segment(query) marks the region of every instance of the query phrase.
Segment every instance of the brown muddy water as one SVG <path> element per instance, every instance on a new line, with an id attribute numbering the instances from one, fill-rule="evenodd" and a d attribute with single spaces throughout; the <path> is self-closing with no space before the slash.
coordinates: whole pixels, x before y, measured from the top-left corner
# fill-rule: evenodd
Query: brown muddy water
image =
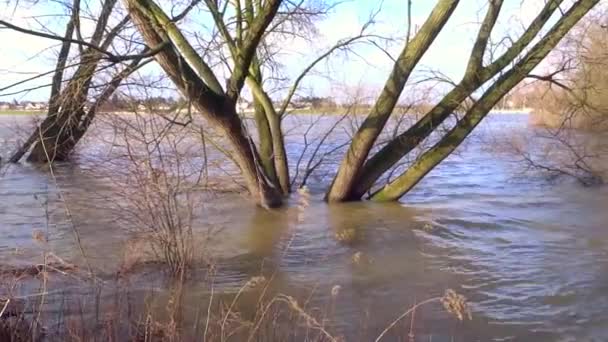
<path id="1" fill-rule="evenodd" d="M 296 194 L 289 208 L 273 211 L 256 208 L 240 194 L 205 195 L 194 228 L 199 247 L 215 262 L 214 292 L 235 294 L 252 276 L 272 275 L 274 292 L 310 294 L 311 302 L 322 308 L 335 299 L 332 329 L 352 341 L 372 340 L 384 327 L 413 304 L 443 294 L 449 287 L 466 296 L 472 305 L 473 321 L 458 322 L 435 304 L 417 312 L 414 328 L 416 341 L 608 341 L 608 191 L 607 187 L 585 188 L 568 180 L 552 183 L 535 174 L 522 175 L 523 164 L 506 151 L 511 138 L 533 136 L 525 115 L 491 115 L 466 143 L 397 204 L 352 203 L 329 206 L 322 202 L 322 192 L 341 153 L 336 153 L 307 181 L 313 197 L 306 208 L 298 210 Z M 40 263 L 45 250 L 83 269 L 87 267 L 82 253 L 100 280 L 109 284 L 101 296 L 110 300 L 117 288 L 112 279 L 135 232 L 121 220 L 114 204 L 121 201 L 120 193 L 106 172 L 99 171 L 112 153 L 110 133 L 98 126 L 82 148 L 74 163 L 55 166 L 56 182 L 48 171 L 28 164 L 5 167 L 0 177 L 0 264 L 17 267 Z M 157 270 L 141 269 L 129 283 L 129 289 L 162 296 L 167 285 Z M 313 115 L 292 116 L 285 124 L 290 132 L 288 150 L 294 161 L 303 149 L 306 124 L 317 119 Z M 2 116 L 0 120 L 0 138 L 5 141 L 0 153 L 4 157 L 16 142 L 15 127 L 25 127 L 31 118 Z M 195 312 L 209 298 L 209 287 L 194 277 L 185 282 L 186 304 Z M 71 294 L 85 299 L 92 291 L 77 282 L 58 279 L 57 299 Z M 339 145 L 348 135 L 349 123 L 329 138 L 325 152 Z M 27 282 L 15 288 L 13 295 L 28 296 L 39 289 Z M 351 243 L 339 242 L 336 236 L 345 231 L 356 236 Z M 43 245 L 31 237 L 38 231 L 46 232 L 49 241 Z M 331 126 L 336 117 L 321 118 L 319 131 Z M 352 263 L 356 252 L 372 261 L 368 264 Z M 530 138 L 529 151 L 537 151 L 540 143 Z M 332 301 L 330 290 L 339 284 L 340 292 Z M 70 214 L 58 197 L 61 190 Z M 48 303 L 53 303 L 53 293 L 48 294 Z M 45 315 L 53 316 L 52 307 Z"/>

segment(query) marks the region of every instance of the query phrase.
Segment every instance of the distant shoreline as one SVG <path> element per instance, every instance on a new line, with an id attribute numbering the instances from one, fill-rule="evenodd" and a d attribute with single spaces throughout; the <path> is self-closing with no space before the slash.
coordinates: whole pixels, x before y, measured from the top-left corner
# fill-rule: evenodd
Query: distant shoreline
<path id="1" fill-rule="evenodd" d="M 46 110 L 0 110 L 0 115 L 12 115 L 16 116 L 23 115 L 39 115 L 46 114 Z"/>
<path id="2" fill-rule="evenodd" d="M 489 112 L 492 114 L 498 114 L 517 115 L 524 115 L 529 114 L 533 111 L 532 110 L 531 108 L 525 108 L 521 109 L 494 109 Z"/>
<path id="3" fill-rule="evenodd" d="M 286 113 L 289 114 L 293 114 L 312 115 L 316 114 L 331 115 L 344 115 L 347 110 L 331 109 L 320 109 L 316 110 L 310 109 L 295 109 Z M 0 110 L 0 116 L 11 116 L 34 115 L 42 115 L 46 114 L 46 111 L 34 110 Z M 524 115 L 532 113 L 532 109 L 525 108 L 523 109 L 494 109 L 490 111 L 490 114 L 510 115 Z M 114 114 L 133 114 L 133 112 L 123 111 L 115 111 L 111 112 L 103 111 L 103 113 Z M 250 115 L 254 113 L 251 111 L 246 111 L 242 114 Z M 363 111 L 357 115 L 363 115 L 367 114 L 367 111 Z"/>

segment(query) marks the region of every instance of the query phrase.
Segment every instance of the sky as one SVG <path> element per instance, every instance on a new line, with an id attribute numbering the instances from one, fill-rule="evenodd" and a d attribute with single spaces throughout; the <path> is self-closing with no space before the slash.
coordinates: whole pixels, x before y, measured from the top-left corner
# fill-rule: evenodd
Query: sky
<path id="1" fill-rule="evenodd" d="M 385 46 L 388 53 L 395 57 L 403 47 L 407 29 L 407 17 L 406 0 L 352 0 L 340 2 L 326 18 L 316 23 L 318 33 L 313 42 L 294 39 L 279 42 L 283 52 L 278 58 L 283 67 L 282 72 L 293 80 L 307 64 L 338 41 L 357 34 L 373 12 L 378 12 L 368 33 L 395 38 L 393 42 Z M 380 90 L 392 67 L 392 62 L 383 50 L 368 44 L 356 44 L 351 53 L 336 53 L 316 67 L 313 74 L 304 80 L 300 93 L 305 95 L 324 96 L 346 96 L 350 92 L 363 92 L 372 96 Z M 53 69 L 58 46 L 56 42 L 1 28 L 0 30 L 0 101 L 25 100 L 46 101 L 48 97 L 48 86 L 25 93 L 11 94 L 20 89 L 35 88 L 50 83 L 50 75 L 33 80 L 16 87 L 3 89 L 12 84 Z M 457 81 L 462 75 L 480 22 L 485 14 L 487 0 L 462 0 L 449 22 L 423 58 L 409 83 L 429 76 L 431 71 Z M 34 4 L 28 4 L 27 0 L 20 0 L 18 7 L 14 0 L 0 0 L 0 18 L 19 26 L 41 31 L 43 26 L 61 36 L 67 20 L 64 9 L 50 1 L 39 1 Z M 505 4 L 493 33 L 493 40 L 498 41 L 507 34 L 515 35 L 523 31 L 523 26 L 535 16 L 543 4 L 544 0 L 505 0 Z M 437 1 L 430 0 L 412 0 L 412 24 L 413 30 L 423 23 Z M 195 12 L 182 26 L 189 31 L 201 30 Z M 161 72 L 157 66 L 152 65 L 141 71 L 144 74 L 157 75 Z M 85 30 L 93 25 L 92 21 L 82 20 Z"/>

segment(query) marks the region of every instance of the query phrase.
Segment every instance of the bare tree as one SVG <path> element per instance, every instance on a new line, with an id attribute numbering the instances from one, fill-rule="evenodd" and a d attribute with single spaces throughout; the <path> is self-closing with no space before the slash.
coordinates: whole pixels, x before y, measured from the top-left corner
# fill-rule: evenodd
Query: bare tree
<path id="1" fill-rule="evenodd" d="M 125 29 L 130 20 L 128 15 L 121 17 L 116 24 L 110 27 L 109 22 L 118 0 L 107 0 L 102 3 L 98 16 L 91 13 L 86 14 L 95 18 L 96 23 L 90 38 L 85 39 L 81 30 L 81 18 L 85 15 L 82 11 L 82 0 L 73 0 L 72 4 L 65 4 L 70 12 L 64 35 L 58 36 L 44 32 L 31 30 L 16 26 L 4 21 L 0 22 L 1 26 L 21 32 L 62 42 L 53 74 L 48 105 L 47 115 L 21 146 L 10 157 L 10 162 L 18 162 L 29 151 L 28 162 L 49 162 L 66 160 L 89 127 L 99 107 L 110 98 L 121 82 L 133 72 L 150 61 L 149 56 L 155 52 L 143 47 L 140 53 L 120 56 L 109 51 L 116 39 Z M 108 81 L 101 84 L 95 84 L 95 76 L 107 70 L 111 73 Z M 78 46 L 75 60 L 70 59 L 72 45 Z M 91 100 L 93 88 L 98 89 L 96 96 Z M 5 90 L 22 82 L 3 88 Z M 72 74 L 68 75 L 69 69 L 74 69 Z"/>
<path id="2" fill-rule="evenodd" d="M 551 55 L 549 61 L 551 71 L 541 75 L 530 75 L 532 88 L 530 92 L 533 97 L 533 103 L 532 124 L 556 128 L 575 128 L 591 130 L 605 129 L 607 124 L 606 115 L 608 108 L 607 96 L 608 92 L 608 52 L 608 43 L 605 37 L 608 32 L 607 9 L 600 8 L 584 20 L 571 32 Z"/>
<path id="3" fill-rule="evenodd" d="M 608 60 L 606 34 L 606 7 L 598 7 L 572 30 L 552 53 L 547 60 L 548 64 L 545 71 L 528 75 L 529 81 L 522 85 L 520 96 L 524 96 L 531 107 L 530 123 L 538 128 L 534 130 L 533 140 L 545 148 L 541 149 L 530 149 L 520 142 L 514 142 L 512 152 L 523 162 L 526 171 L 535 171 L 548 176 L 552 180 L 562 176 L 570 177 L 587 186 L 603 183 L 605 168 L 600 161 L 607 151 L 597 141 L 602 139 L 598 135 L 608 127 L 608 103 L 605 98 L 608 93 Z"/>
<path id="4" fill-rule="evenodd" d="M 457 123 L 441 140 L 425 153 L 406 171 L 374 194 L 372 198 L 376 200 L 396 200 L 408 191 L 433 168 L 459 145 L 499 100 L 529 74 L 585 14 L 597 4 L 597 0 L 581 0 L 572 4 L 535 44 L 531 44 L 561 5 L 562 1 L 549 1 L 520 37 L 501 55 L 485 63 L 490 37 L 503 4 L 501 0 L 491 1 L 475 42 L 463 80 L 448 93 L 442 101 L 406 132 L 390 142 L 367 161 L 369 154 L 392 112 L 411 73 L 451 16 L 460 1 L 440 0 L 425 22 L 412 39 L 408 39 L 381 94 L 372 110 L 355 135 L 327 195 L 329 201 L 357 200 L 372 186 L 379 177 L 416 146 L 457 108 L 488 81 L 493 82 Z M 234 110 L 234 106 L 255 59 L 255 53 L 265 32 L 283 4 L 279 1 L 270 1 L 261 6 L 250 8 L 246 25 L 236 25 L 236 39 L 232 38 L 222 19 L 223 12 L 217 2 L 205 1 L 219 31 L 227 42 L 232 55 L 231 74 L 225 92 L 210 67 L 194 50 L 177 28 L 169 23 L 162 9 L 151 0 L 127 0 L 129 10 L 149 45 L 157 45 L 165 35 L 175 48 L 162 51 L 156 58 L 180 89 L 209 119 L 226 132 L 235 148 L 237 160 L 248 182 L 250 191 L 267 202 L 277 206 L 280 202 L 270 188 L 275 189 L 260 164 L 257 149 L 249 140 Z M 284 158 L 275 152 L 275 165 Z M 273 128 L 269 120 L 269 130 L 271 134 L 280 128 Z M 242 13 L 242 8 L 237 1 L 236 13 Z M 265 99 L 262 95 L 255 95 L 258 101 Z M 273 113 L 269 106 L 263 110 Z M 205 89 L 204 95 L 199 89 Z"/>
<path id="5" fill-rule="evenodd" d="M 240 170 L 248 190 L 258 204 L 269 207 L 280 207 L 291 186 L 284 131 L 281 124 L 303 78 L 321 61 L 336 51 L 347 49 L 355 42 L 366 38 L 378 48 L 378 38 L 368 34 L 364 25 L 359 35 L 341 41 L 311 61 L 293 81 L 285 100 L 277 107 L 273 102 L 267 80 L 273 76 L 269 71 L 277 62 L 271 51 L 272 35 L 297 35 L 297 28 L 308 25 L 318 12 L 307 10 L 306 1 L 269 0 L 265 1 L 242 0 L 230 1 L 202 0 L 203 18 L 212 23 L 198 34 L 188 34 L 155 0 L 122 0 L 148 49 L 132 57 L 110 52 L 97 42 L 83 44 L 83 56 L 97 62 L 103 58 L 116 62 L 152 56 L 183 96 L 200 114 L 206 124 L 220 133 L 224 140 L 223 146 Z M 491 38 L 503 6 L 503 0 L 488 1 L 485 15 L 480 25 L 461 81 L 450 81 L 451 89 L 405 131 L 395 130 L 385 139 L 383 133 L 413 72 L 452 16 L 460 0 L 438 0 L 425 22 L 416 31 L 409 27 L 400 54 L 393 61 L 393 67 L 384 87 L 362 122 L 358 124 L 326 197 L 331 202 L 358 200 L 371 191 L 371 199 L 380 201 L 397 200 L 410 190 L 429 172 L 460 145 L 492 108 L 523 79 L 532 76 L 532 72 L 574 26 L 597 4 L 600 0 L 580 0 L 574 1 L 548 0 L 520 36 L 503 39 L 497 45 Z M 255 119 L 259 143 L 255 143 L 236 107 L 245 86 L 253 93 Z M 82 114 L 62 116 L 62 124 L 46 131 L 63 146 L 65 122 L 83 122 Z M 401 161 L 415 149 L 418 154 L 405 170 L 401 165 Z M 85 80 L 90 80 L 96 67 L 82 71 Z M 69 95 L 82 87 L 68 84 Z M 437 138 L 428 148 L 428 139 L 431 135 Z M 78 109 L 62 105 L 72 113 L 78 113 Z M 64 155 L 50 148 L 53 157 Z M 200 44 L 198 49 L 191 43 L 192 37 Z M 113 8 L 115 0 L 106 0 L 107 5 Z M 192 1 L 187 9 L 198 5 L 199 1 Z M 454 122 L 446 120 L 457 112 Z M 75 136 L 72 129 L 67 129 L 69 137 Z M 379 185 L 380 179 L 388 179 L 388 183 Z M 60 39 L 74 43 L 73 39 Z M 445 123 L 452 123 L 447 130 Z"/>
<path id="6" fill-rule="evenodd" d="M 424 50 L 428 47 L 459 1 L 438 1 L 433 12 L 417 34 L 403 50 L 401 64 L 397 61 L 393 73 L 387 82 L 384 92 L 391 100 L 385 109 L 382 95 L 376 104 L 375 109 L 358 131 L 363 140 L 354 139 L 349 151 L 328 194 L 328 201 L 358 200 L 376 181 L 379 177 L 419 144 L 462 104 L 487 82 L 492 83 L 466 112 L 451 130 L 429 150 L 423 154 L 404 172 L 372 195 L 371 199 L 380 201 L 397 200 L 411 189 L 431 170 L 456 149 L 502 97 L 526 77 L 547 55 L 584 15 L 596 5 L 599 1 L 577 1 L 568 9 L 552 27 L 536 44 L 529 46 L 559 7 L 563 1 L 547 1 L 544 7 L 519 38 L 513 41 L 503 54 L 486 63 L 485 58 L 492 31 L 502 7 L 503 0 L 489 1 L 487 13 L 481 25 L 463 78 L 437 105 L 410 128 L 386 145 L 376 154 L 368 158 L 371 146 L 384 126 L 388 115 L 396 102 L 389 95 L 403 88 L 411 71 L 407 65 L 413 49 L 419 51 L 414 42 L 420 41 Z"/>

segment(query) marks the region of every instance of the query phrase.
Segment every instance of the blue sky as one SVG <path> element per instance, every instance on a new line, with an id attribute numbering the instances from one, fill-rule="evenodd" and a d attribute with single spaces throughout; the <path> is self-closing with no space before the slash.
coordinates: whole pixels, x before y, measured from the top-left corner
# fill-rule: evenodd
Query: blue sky
<path id="1" fill-rule="evenodd" d="M 342 94 L 358 89 L 373 96 L 381 87 L 392 66 L 392 62 L 381 50 L 371 46 L 359 44 L 354 47 L 357 54 L 336 54 L 315 69 L 315 74 L 305 80 L 301 93 L 320 96 Z M 462 75 L 480 20 L 484 17 L 487 0 L 462 0 L 445 28 L 425 56 L 417 69 L 412 81 L 428 76 L 430 70 L 456 80 Z M 362 25 L 380 5 L 381 1 L 369 0 L 351 0 L 339 4 L 327 18 L 317 23 L 319 35 L 313 43 L 297 40 L 281 42 L 284 50 L 280 62 L 285 66 L 282 72 L 294 78 L 304 66 L 338 40 L 358 33 Z M 3 29 L 0 33 L 0 82 L 0 88 L 36 74 L 53 69 L 57 43 Z M 56 16 L 63 12 L 60 7 L 43 3 L 16 7 L 11 2 L 0 4 L 0 17 L 18 25 L 40 30 L 42 23 L 60 35 L 67 20 L 66 16 Z M 370 32 L 378 35 L 395 37 L 401 39 L 386 48 L 395 57 L 402 47 L 407 25 L 406 0 L 385 0 Z M 497 41 L 508 32 L 515 35 L 521 32 L 524 24 L 532 19 L 543 4 L 543 0 L 507 0 L 493 35 Z M 436 2 L 429 0 L 413 0 L 412 13 L 412 26 L 421 25 Z M 5 95 L 19 88 L 0 91 L 0 100 L 47 100 L 48 88 L 32 91 L 25 95 Z M 50 83 L 50 76 L 26 83 L 23 87 L 31 87 Z M 159 74 L 158 67 L 150 66 L 141 73 Z M 197 29 L 195 18 L 186 24 L 189 30 Z M 90 22 L 84 22 L 85 26 L 92 26 Z"/>

